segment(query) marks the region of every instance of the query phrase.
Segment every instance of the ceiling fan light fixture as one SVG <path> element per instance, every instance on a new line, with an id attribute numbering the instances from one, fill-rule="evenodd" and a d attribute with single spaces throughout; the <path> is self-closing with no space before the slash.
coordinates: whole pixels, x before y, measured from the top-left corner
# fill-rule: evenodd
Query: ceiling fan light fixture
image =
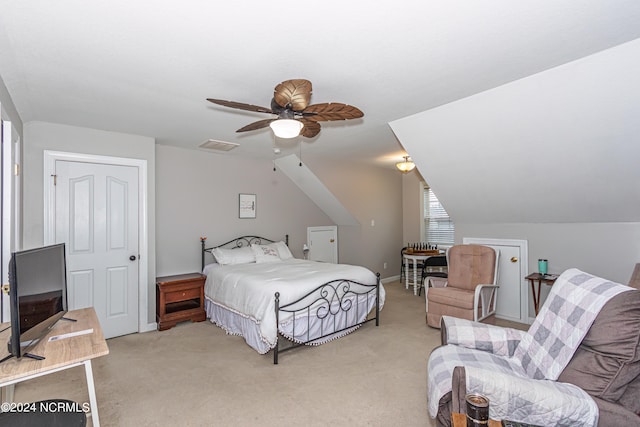
<path id="1" fill-rule="evenodd" d="M 295 137 L 299 135 L 303 127 L 303 123 L 297 120 L 293 119 L 279 119 L 270 123 L 269 125 L 277 137 L 286 139 Z"/>
<path id="2" fill-rule="evenodd" d="M 409 160 L 409 156 L 403 156 L 404 160 L 404 161 L 396 163 L 396 165 L 397 169 L 404 173 L 405 173 L 409 172 L 415 168 L 415 163 Z"/>

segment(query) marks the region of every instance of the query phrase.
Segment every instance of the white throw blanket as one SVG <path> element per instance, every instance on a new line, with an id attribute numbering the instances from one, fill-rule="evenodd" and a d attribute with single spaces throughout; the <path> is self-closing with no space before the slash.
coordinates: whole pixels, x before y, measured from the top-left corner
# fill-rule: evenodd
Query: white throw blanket
<path id="1" fill-rule="evenodd" d="M 465 366 L 467 391 L 481 393 L 488 396 L 490 401 L 490 417 L 498 419 L 504 418 L 536 425 L 573 425 L 596 426 L 598 421 L 598 407 L 586 392 L 574 385 L 555 381 L 569 362 L 600 310 L 609 299 L 632 288 L 593 276 L 576 269 L 566 271 L 557 279 L 544 305 L 527 333 L 523 334 L 511 357 L 508 345 L 490 344 L 491 337 L 501 337 L 480 326 L 477 336 L 467 330 L 454 333 L 459 345 L 448 345 L 435 349 L 430 356 L 428 385 L 429 411 L 432 417 L 436 418 L 439 400 L 452 389 L 452 370 L 457 366 Z M 492 349 L 483 352 L 477 348 Z M 500 350 L 492 354 L 493 349 Z"/>
<path id="2" fill-rule="evenodd" d="M 265 353 L 277 344 L 277 331 L 275 317 L 275 305 L 274 296 L 276 292 L 280 292 L 280 306 L 293 302 L 319 286 L 335 279 L 346 279 L 369 285 L 375 285 L 377 280 L 376 275 L 365 267 L 342 264 L 335 264 L 295 259 L 290 259 L 282 261 L 265 263 L 253 263 L 223 266 L 215 264 L 205 267 L 207 278 L 205 285 L 205 296 L 209 303 L 214 304 L 241 316 L 251 323 L 257 325 L 260 343 L 247 343 L 261 353 Z M 385 295 L 384 288 L 380 285 L 380 306 L 384 305 Z M 288 319 L 280 317 L 280 324 L 286 323 Z M 225 324 L 218 325 L 226 329 Z"/>

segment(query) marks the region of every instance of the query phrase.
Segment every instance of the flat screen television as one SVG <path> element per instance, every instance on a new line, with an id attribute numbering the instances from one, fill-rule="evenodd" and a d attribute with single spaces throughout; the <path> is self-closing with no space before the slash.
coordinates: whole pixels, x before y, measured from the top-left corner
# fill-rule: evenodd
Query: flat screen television
<path id="1" fill-rule="evenodd" d="M 9 355 L 0 362 L 13 357 L 19 358 L 24 357 L 39 359 L 44 357 L 28 353 L 67 312 L 67 285 L 65 243 L 32 249 L 13 252 L 9 264 L 10 305 L 11 321 L 11 334 L 8 344 Z"/>

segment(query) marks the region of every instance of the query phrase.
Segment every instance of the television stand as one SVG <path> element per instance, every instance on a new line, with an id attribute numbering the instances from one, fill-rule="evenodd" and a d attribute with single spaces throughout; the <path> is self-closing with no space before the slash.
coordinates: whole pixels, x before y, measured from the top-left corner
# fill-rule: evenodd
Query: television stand
<path id="1" fill-rule="evenodd" d="M 43 356 L 37 355 L 30 353 L 26 353 L 22 356 L 25 357 L 30 358 L 36 360 L 43 360 L 46 358 Z"/>
<path id="2" fill-rule="evenodd" d="M 41 356 L 30 353 L 26 353 L 21 356 L 24 357 L 30 358 L 36 360 L 43 360 L 46 358 L 43 356 Z M 14 357 L 12 354 L 11 354 L 1 359 L 0 360 L 0 364 Z"/>

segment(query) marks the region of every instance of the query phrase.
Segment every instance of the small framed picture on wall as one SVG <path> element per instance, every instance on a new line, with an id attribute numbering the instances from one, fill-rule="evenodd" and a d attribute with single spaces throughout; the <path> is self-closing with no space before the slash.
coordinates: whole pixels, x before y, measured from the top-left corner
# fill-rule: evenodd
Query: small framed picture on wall
<path id="1" fill-rule="evenodd" d="M 256 208 L 257 210 L 256 195 L 254 194 L 239 194 L 239 219 L 252 219 L 256 218 Z"/>

